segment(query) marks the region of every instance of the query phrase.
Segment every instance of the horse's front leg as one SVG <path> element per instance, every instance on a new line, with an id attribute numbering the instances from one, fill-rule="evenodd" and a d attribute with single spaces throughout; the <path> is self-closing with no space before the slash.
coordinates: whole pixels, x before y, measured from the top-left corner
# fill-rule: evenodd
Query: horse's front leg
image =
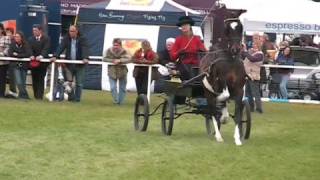
<path id="1" fill-rule="evenodd" d="M 221 111 L 220 122 L 220 123 L 225 124 L 226 124 L 229 117 L 229 114 L 227 106 L 227 102 L 225 101 L 221 102 L 219 102 L 219 111 Z"/>
<path id="2" fill-rule="evenodd" d="M 213 124 L 215 133 L 215 137 L 217 142 L 222 142 L 224 141 L 220 132 L 220 118 L 216 118 L 218 114 L 217 104 L 216 97 L 210 93 L 209 98 L 207 98 L 208 102 L 208 105 L 210 110 L 210 114 Z"/>
<path id="3" fill-rule="evenodd" d="M 239 96 L 235 97 L 235 118 L 234 116 L 235 126 L 234 137 L 235 143 L 236 145 L 241 146 L 242 144 L 241 140 L 242 128 L 242 100 L 242 96 Z"/>
<path id="4" fill-rule="evenodd" d="M 224 141 L 220 132 L 220 128 L 219 130 L 220 124 L 220 120 L 216 120 L 215 116 L 211 116 L 212 118 L 213 123 L 215 131 L 215 137 L 217 142 L 222 142 Z"/>

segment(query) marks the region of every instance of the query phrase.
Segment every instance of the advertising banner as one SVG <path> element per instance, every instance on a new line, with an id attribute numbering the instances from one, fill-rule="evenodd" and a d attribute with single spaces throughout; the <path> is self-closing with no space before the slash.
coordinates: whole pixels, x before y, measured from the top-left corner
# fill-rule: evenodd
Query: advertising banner
<path id="1" fill-rule="evenodd" d="M 87 22 L 96 23 L 104 23 L 127 24 L 134 24 L 155 25 L 159 25 L 176 26 L 179 17 L 180 17 L 186 14 L 183 12 L 150 12 L 132 11 L 112 10 L 98 9 L 94 9 L 80 8 L 79 18 L 83 23 Z M 201 22 L 203 18 L 202 16 L 192 16 L 192 18 L 195 22 L 195 25 L 198 26 Z"/>
<path id="2" fill-rule="evenodd" d="M 304 23 L 284 22 L 273 22 L 253 21 L 249 21 L 245 19 L 244 21 L 244 25 L 245 31 L 256 31 L 260 32 L 277 33 L 297 34 L 320 34 L 320 24 L 310 24 Z"/>

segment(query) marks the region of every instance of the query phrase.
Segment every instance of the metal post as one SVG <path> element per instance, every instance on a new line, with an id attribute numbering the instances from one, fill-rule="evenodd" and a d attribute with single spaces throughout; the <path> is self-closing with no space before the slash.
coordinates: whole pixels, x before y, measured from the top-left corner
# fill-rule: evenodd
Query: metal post
<path id="1" fill-rule="evenodd" d="M 148 66 L 148 81 L 147 92 L 147 96 L 149 104 L 150 104 L 150 100 L 152 99 L 150 99 L 151 91 L 151 80 L 152 76 L 151 78 L 152 74 L 152 66 L 150 66 L 152 65 Z"/>
<path id="2" fill-rule="evenodd" d="M 49 98 L 49 101 L 53 101 L 53 96 L 54 96 L 53 92 L 54 86 L 55 70 L 55 62 L 52 62 L 51 65 L 51 72 L 50 79 L 51 77 L 50 81 L 50 85 L 49 96 L 50 94 Z"/>

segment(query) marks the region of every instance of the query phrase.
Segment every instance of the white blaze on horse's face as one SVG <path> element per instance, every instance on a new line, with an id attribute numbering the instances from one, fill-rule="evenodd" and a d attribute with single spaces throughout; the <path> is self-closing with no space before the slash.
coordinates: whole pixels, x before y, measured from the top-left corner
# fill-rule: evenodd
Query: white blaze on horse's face
<path id="1" fill-rule="evenodd" d="M 238 22 L 232 22 L 231 24 L 230 22 L 230 27 L 234 30 L 236 30 L 236 27 L 239 25 Z"/>

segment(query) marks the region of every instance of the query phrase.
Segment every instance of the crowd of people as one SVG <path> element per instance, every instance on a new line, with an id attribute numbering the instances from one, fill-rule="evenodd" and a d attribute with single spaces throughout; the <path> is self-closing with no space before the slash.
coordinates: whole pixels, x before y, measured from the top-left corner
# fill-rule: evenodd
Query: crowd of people
<path id="1" fill-rule="evenodd" d="M 266 71 L 262 64 L 269 64 L 290 65 L 294 65 L 294 61 L 291 56 L 290 51 L 290 47 L 289 42 L 285 41 L 281 42 L 279 48 L 277 45 L 270 41 L 268 35 L 264 33 L 261 37 L 257 32 L 252 37 L 252 47 L 249 49 L 247 49 L 246 45 L 243 45 L 242 55 L 244 59 L 244 64 L 247 75 L 251 78 L 247 81 L 245 94 L 249 101 L 251 111 L 256 111 L 263 114 L 261 99 L 262 92 L 261 92 L 263 84 L 267 83 L 267 76 Z M 280 74 L 280 81 L 279 85 L 280 93 L 280 98 L 284 99 L 288 98 L 287 88 L 287 84 L 290 76 L 291 69 L 280 68 L 278 69 L 271 69 L 271 74 L 276 72 Z"/>
<path id="2" fill-rule="evenodd" d="M 194 35 L 192 31 L 192 26 L 194 22 L 189 16 L 179 17 L 177 25 L 181 31 L 181 35 L 175 38 L 168 38 L 166 41 L 166 49 L 158 53 L 154 51 L 148 40 L 141 41 L 141 47 L 131 56 L 122 46 L 122 42 L 120 38 L 115 38 L 112 43 L 113 46 L 104 51 L 103 61 L 110 63 L 108 66 L 108 73 L 111 92 L 114 104 L 122 105 L 124 102 L 126 94 L 127 76 L 128 70 L 126 64 L 130 63 L 151 65 L 154 64 L 160 64 L 164 66 L 174 63 L 177 69 L 167 73 L 167 69 L 153 67 L 152 72 L 152 80 L 165 80 L 170 79 L 170 74 L 175 74 L 179 71 L 181 80 L 188 80 L 198 73 L 194 71 L 194 67 L 198 67 L 200 61 L 199 52 L 208 52 L 206 48 L 199 36 Z M 14 33 L 11 29 L 6 29 L 0 23 L 0 56 L 6 56 L 20 58 L 30 58 L 30 62 L 9 61 L 0 61 L 0 97 L 6 97 L 6 76 L 10 77 L 8 94 L 17 98 L 24 99 L 30 99 L 26 86 L 27 71 L 31 70 L 33 94 L 35 99 L 43 99 L 44 95 L 44 85 L 45 77 L 49 63 L 40 62 L 41 59 L 48 58 L 50 46 L 50 38 L 43 31 L 42 27 L 38 25 L 34 25 L 32 30 L 33 36 L 27 39 L 24 37 L 23 33 L 18 31 Z M 271 63 L 283 65 L 294 65 L 294 60 L 291 56 L 290 42 L 284 41 L 278 46 L 271 42 L 266 34 L 261 36 L 257 33 L 252 36 L 252 47 L 248 48 L 244 43 L 241 53 L 248 78 L 245 94 L 248 98 L 252 111 L 263 113 L 261 98 L 261 85 L 266 79 L 265 69 L 261 65 L 267 63 Z M 84 63 L 78 64 L 59 64 L 58 67 L 63 69 L 64 81 L 64 89 L 68 95 L 68 100 L 74 102 L 80 102 L 85 75 L 85 69 L 86 65 L 89 61 L 89 49 L 87 41 L 85 37 L 81 35 L 77 26 L 70 26 L 68 33 L 62 40 L 51 60 L 53 62 L 65 52 L 65 60 L 80 60 Z M 146 94 L 148 83 L 148 67 L 139 66 L 135 66 L 133 74 L 135 81 L 137 90 L 137 94 Z M 281 97 L 287 99 L 288 95 L 286 86 L 292 69 L 278 69 L 281 76 L 281 81 L 279 86 Z M 199 104 L 205 104 L 204 100 L 200 98 L 197 100 Z M 184 101 L 183 97 L 175 101 Z"/>

